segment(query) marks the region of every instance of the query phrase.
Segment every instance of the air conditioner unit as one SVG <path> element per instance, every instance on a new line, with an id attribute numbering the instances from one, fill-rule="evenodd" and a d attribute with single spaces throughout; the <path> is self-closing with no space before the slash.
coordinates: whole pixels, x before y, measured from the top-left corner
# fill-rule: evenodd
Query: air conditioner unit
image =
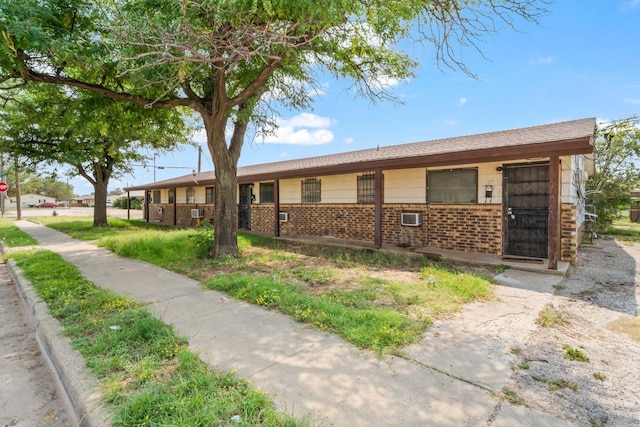
<path id="1" fill-rule="evenodd" d="M 204 209 L 191 209 L 191 218 L 194 219 L 199 218 L 203 218 L 204 216 Z"/>
<path id="2" fill-rule="evenodd" d="M 404 212 L 402 213 L 401 214 L 401 225 L 404 226 L 412 226 L 416 227 L 421 225 L 422 221 L 421 220 L 421 213 L 414 213 Z"/>
<path id="3" fill-rule="evenodd" d="M 279 221 L 282 222 L 288 222 L 289 220 L 289 213 L 285 212 L 279 212 Z"/>
<path id="4" fill-rule="evenodd" d="M 164 208 L 160 207 L 158 208 L 157 209 L 157 213 L 161 214 L 163 213 L 163 209 Z"/>

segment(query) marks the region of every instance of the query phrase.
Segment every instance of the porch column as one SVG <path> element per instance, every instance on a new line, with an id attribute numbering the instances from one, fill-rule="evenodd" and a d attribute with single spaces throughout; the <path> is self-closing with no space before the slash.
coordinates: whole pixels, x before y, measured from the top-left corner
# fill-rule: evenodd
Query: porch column
<path id="1" fill-rule="evenodd" d="M 279 180 L 275 178 L 274 183 L 274 237 L 280 237 L 280 228 L 279 213 L 280 209 L 279 196 Z"/>
<path id="2" fill-rule="evenodd" d="M 559 240 L 560 232 L 560 187 L 560 161 L 559 156 L 550 156 L 549 193 L 548 231 L 548 269 L 557 270 L 558 266 L 560 239 Z"/>
<path id="3" fill-rule="evenodd" d="M 147 223 L 150 221 L 149 207 L 150 197 L 150 191 L 145 189 L 144 211 L 144 217 Z"/>
<path id="4" fill-rule="evenodd" d="M 374 245 L 376 249 L 381 248 L 382 244 L 382 215 L 383 193 L 383 178 L 382 169 L 379 168 L 375 170 L 375 178 L 374 215 Z"/>
<path id="5" fill-rule="evenodd" d="M 177 190 L 174 186 L 174 188 L 172 188 L 173 192 L 173 226 L 176 226 L 177 224 Z"/>

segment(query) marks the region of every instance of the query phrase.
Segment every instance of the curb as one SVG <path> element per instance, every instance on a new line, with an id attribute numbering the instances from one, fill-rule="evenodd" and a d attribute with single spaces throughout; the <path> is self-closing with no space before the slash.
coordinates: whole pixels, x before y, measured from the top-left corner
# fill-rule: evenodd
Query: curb
<path id="1" fill-rule="evenodd" d="M 102 390 L 99 381 L 90 374 L 80 353 L 72 348 L 70 339 L 64 335 L 63 330 L 59 322 L 51 317 L 47 305 L 24 276 L 14 260 L 9 259 L 6 266 L 15 284 L 30 324 L 35 332 L 37 342 L 43 356 L 52 370 L 62 397 L 66 402 L 74 425 L 82 427 L 106 427 L 111 425 L 111 415 L 103 403 Z"/>

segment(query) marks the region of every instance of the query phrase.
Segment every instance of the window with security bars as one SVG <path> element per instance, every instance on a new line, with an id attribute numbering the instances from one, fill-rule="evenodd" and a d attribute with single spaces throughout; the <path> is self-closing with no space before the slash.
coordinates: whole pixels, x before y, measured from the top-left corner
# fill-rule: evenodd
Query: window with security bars
<path id="1" fill-rule="evenodd" d="M 362 175 L 357 177 L 357 204 L 371 204 L 375 203 L 375 172 L 366 172 Z"/>
<path id="2" fill-rule="evenodd" d="M 195 191 L 193 187 L 187 187 L 186 192 L 186 203 L 195 203 Z"/>
<path id="3" fill-rule="evenodd" d="M 214 204 L 215 202 L 215 196 L 214 187 L 206 187 L 205 190 L 205 203 L 208 204 Z"/>
<path id="4" fill-rule="evenodd" d="M 268 183 L 260 183 L 260 203 L 274 203 L 275 198 L 274 195 L 274 184 L 275 183 L 272 182 Z"/>
<path id="5" fill-rule="evenodd" d="M 478 171 L 475 169 L 458 169 L 448 170 L 428 171 L 427 176 L 427 201 L 431 203 L 477 203 L 477 181 Z"/>
<path id="6" fill-rule="evenodd" d="M 301 181 L 301 203 L 306 204 L 316 204 L 321 202 L 321 181 L 316 178 L 308 178 Z"/>

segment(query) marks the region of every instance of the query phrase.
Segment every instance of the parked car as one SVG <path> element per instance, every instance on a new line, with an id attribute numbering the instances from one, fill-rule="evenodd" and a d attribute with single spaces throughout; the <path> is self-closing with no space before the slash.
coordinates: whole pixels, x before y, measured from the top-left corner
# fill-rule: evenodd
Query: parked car
<path id="1" fill-rule="evenodd" d="M 43 202 L 45 203 L 40 203 L 35 206 L 38 208 L 54 208 L 58 206 L 58 204 L 54 202 Z"/>

